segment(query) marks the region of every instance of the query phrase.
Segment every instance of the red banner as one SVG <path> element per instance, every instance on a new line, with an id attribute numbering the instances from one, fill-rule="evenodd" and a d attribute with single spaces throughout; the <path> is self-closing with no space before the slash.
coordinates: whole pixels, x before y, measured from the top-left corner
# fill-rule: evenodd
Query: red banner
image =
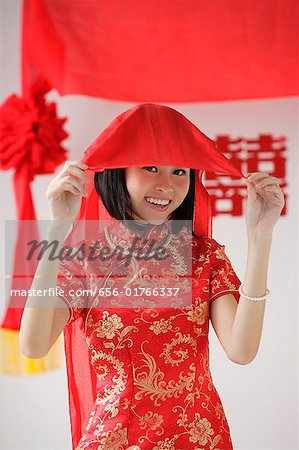
<path id="1" fill-rule="evenodd" d="M 28 57 L 32 66 L 31 75 L 36 70 L 61 94 L 80 94 L 122 101 L 151 102 L 193 102 L 280 97 L 299 95 L 298 60 L 298 14 L 299 4 L 297 0 L 215 0 L 211 1 L 153 0 L 76 1 L 64 0 L 24 0 Z"/>

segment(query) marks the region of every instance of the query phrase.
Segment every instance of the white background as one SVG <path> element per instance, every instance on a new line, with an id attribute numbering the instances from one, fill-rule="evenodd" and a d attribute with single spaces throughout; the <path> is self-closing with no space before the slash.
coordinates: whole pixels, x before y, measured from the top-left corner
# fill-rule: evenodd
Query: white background
<path id="1" fill-rule="evenodd" d="M 281 218 L 275 228 L 269 269 L 268 284 L 271 293 L 267 301 L 262 338 L 258 354 L 252 364 L 241 366 L 228 360 L 211 326 L 210 337 L 211 369 L 215 385 L 221 397 L 231 430 L 235 450 L 298 449 L 298 257 L 298 200 L 298 97 L 276 99 L 188 104 L 168 104 L 183 113 L 211 138 L 215 138 L 217 134 L 229 134 L 234 137 L 256 138 L 259 133 L 271 133 L 275 136 L 286 135 L 287 141 L 288 215 Z M 0 448 L 4 450 L 45 449 L 65 450 L 71 448 L 70 430 L 68 413 L 66 373 L 64 369 L 33 376 L 14 376 L 0 375 Z M 79 159 L 85 149 L 92 141 L 119 113 L 131 107 L 134 103 L 123 103 L 72 95 L 61 97 L 54 91 L 47 98 L 57 100 L 59 115 L 69 117 L 66 127 L 71 136 L 65 143 L 69 151 L 69 159 Z M 1 11 L 1 75 L 0 102 L 13 92 L 20 94 L 20 0 L 0 0 Z M 214 238 L 220 243 L 226 245 L 226 251 L 241 281 L 246 267 L 247 243 L 244 217 L 221 216 L 214 219 Z M 12 185 L 12 171 L 1 173 L 1 243 L 4 238 L 4 220 L 17 218 Z M 38 219 L 49 219 L 45 196 L 46 187 L 54 175 L 46 176 L 37 176 L 31 186 Z M 1 251 L 1 314 L 4 309 L 4 257 Z"/>

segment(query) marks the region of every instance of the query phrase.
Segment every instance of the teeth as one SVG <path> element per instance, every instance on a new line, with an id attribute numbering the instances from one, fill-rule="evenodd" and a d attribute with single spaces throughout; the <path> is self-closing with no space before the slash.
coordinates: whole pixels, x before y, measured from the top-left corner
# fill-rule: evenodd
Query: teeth
<path id="1" fill-rule="evenodd" d="M 147 198 L 145 199 L 151 203 L 165 206 L 169 204 L 171 202 L 168 200 L 162 200 L 151 198 Z"/>

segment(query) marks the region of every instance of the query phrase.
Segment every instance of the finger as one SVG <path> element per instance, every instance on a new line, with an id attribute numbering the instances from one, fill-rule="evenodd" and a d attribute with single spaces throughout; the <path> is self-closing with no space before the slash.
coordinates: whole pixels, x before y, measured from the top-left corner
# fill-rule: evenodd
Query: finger
<path id="1" fill-rule="evenodd" d="M 69 177 L 62 181 L 62 184 L 61 186 L 63 189 L 66 185 L 66 183 L 69 183 L 73 185 L 78 191 L 79 192 L 84 196 L 88 195 L 85 189 L 81 183 L 77 180 L 73 178 Z"/>
<path id="2" fill-rule="evenodd" d="M 79 167 L 84 170 L 87 170 L 88 168 L 88 166 L 80 160 L 69 160 L 65 162 L 65 165 L 69 166 L 68 165 L 72 166 Z"/>
<path id="3" fill-rule="evenodd" d="M 257 194 L 254 187 L 252 183 L 248 182 L 247 181 L 247 185 L 248 191 L 247 190 L 248 195 L 248 199 L 251 200 L 256 200 L 257 196 Z"/>
<path id="4" fill-rule="evenodd" d="M 81 193 L 75 186 L 68 182 L 65 182 L 64 185 L 64 190 L 67 191 L 68 191 L 74 194 L 75 195 L 82 195 Z"/>
<path id="5" fill-rule="evenodd" d="M 247 179 L 251 180 L 255 180 L 269 176 L 269 174 L 265 172 L 256 172 L 252 173 L 249 173 Z"/>
<path id="6" fill-rule="evenodd" d="M 255 176 L 261 174 L 266 175 L 270 175 L 266 172 L 259 171 L 261 172 L 255 172 L 249 173 L 248 171 L 247 175 L 248 177 L 253 176 Z"/>
<path id="7" fill-rule="evenodd" d="M 260 180 L 269 177 L 269 174 L 265 172 L 254 172 L 256 173 L 252 173 L 248 176 L 247 180 L 253 182 L 257 182 L 255 181 Z"/>
<path id="8" fill-rule="evenodd" d="M 256 193 L 263 199 L 267 202 L 270 200 L 273 202 L 273 199 L 275 199 L 281 203 L 284 204 L 284 195 L 281 188 L 276 184 L 270 184 L 260 188 L 256 189 Z"/>
<path id="9" fill-rule="evenodd" d="M 253 176 L 261 174 L 265 175 L 269 175 L 269 173 L 261 171 L 257 172 L 249 173 L 247 173 L 248 178 L 249 176 Z"/>
<path id="10" fill-rule="evenodd" d="M 271 201 L 272 204 L 276 204 L 278 206 L 283 207 L 285 203 L 285 201 L 284 196 L 281 190 L 274 189 L 276 188 L 272 186 L 266 186 L 264 190 L 260 192 L 262 192 L 265 193 L 266 199 L 266 201 Z M 260 193 L 259 195 L 263 195 L 264 194 Z"/>
<path id="11" fill-rule="evenodd" d="M 88 169 L 88 166 L 80 161 L 81 160 L 78 160 L 74 161 L 65 161 L 64 166 L 62 171 L 68 171 L 72 168 L 77 168 L 84 172 Z"/>
<path id="12" fill-rule="evenodd" d="M 86 173 L 81 169 L 75 166 L 69 165 L 63 170 L 59 178 L 63 178 L 68 176 L 75 177 L 76 177 L 82 181 L 82 183 L 89 183 L 89 179 Z"/>
<path id="13" fill-rule="evenodd" d="M 80 160 L 75 161 L 77 162 L 78 167 L 82 168 L 83 170 L 87 170 L 89 166 Z"/>
<path id="14" fill-rule="evenodd" d="M 276 185 L 274 186 L 279 186 L 279 180 L 274 178 L 275 177 L 268 177 L 270 178 L 263 179 L 255 183 L 255 188 L 258 189 L 264 188 L 265 186 Z"/>
<path id="15" fill-rule="evenodd" d="M 72 168 L 76 168 L 82 171 L 82 173 L 85 173 L 88 168 L 88 166 L 84 163 L 79 160 L 75 161 L 71 161 L 70 163 L 70 167 Z"/>
<path id="16" fill-rule="evenodd" d="M 68 191 L 76 195 L 82 195 L 81 191 L 78 190 L 75 186 L 70 183 L 66 181 L 62 185 L 57 188 L 57 186 L 49 186 L 46 192 L 46 197 L 49 199 L 56 198 L 67 191 Z"/>

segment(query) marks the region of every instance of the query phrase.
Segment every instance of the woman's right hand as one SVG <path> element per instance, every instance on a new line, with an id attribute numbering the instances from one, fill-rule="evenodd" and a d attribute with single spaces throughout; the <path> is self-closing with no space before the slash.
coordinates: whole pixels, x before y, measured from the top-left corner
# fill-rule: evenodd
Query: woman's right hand
<path id="1" fill-rule="evenodd" d="M 61 220 L 74 221 L 80 209 L 82 197 L 87 195 L 84 184 L 89 182 L 87 175 L 85 172 L 88 166 L 79 160 L 77 161 L 66 161 L 62 170 L 58 175 L 53 178 L 47 188 L 46 195 L 50 211 L 51 220 Z"/>

